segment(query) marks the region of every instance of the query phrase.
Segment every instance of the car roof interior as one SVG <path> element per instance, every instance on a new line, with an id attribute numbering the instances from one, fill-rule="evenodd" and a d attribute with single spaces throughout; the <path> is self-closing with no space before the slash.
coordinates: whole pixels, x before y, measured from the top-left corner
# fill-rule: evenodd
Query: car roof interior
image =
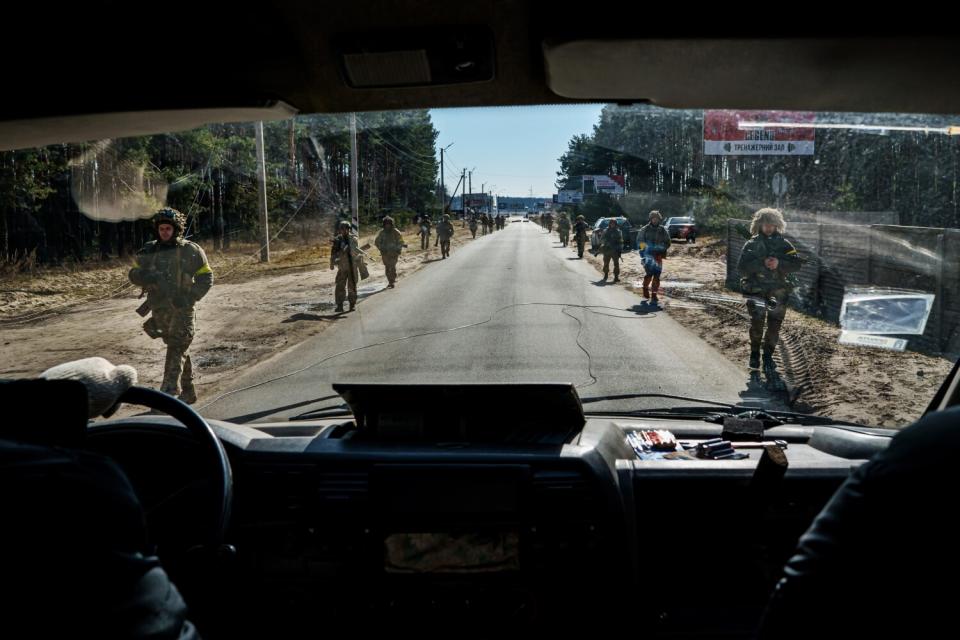
<path id="1" fill-rule="evenodd" d="M 856 428 L 783 424 L 759 435 L 790 443 L 790 468 L 764 446 L 750 460 L 639 460 L 622 432 L 645 418 L 586 413 L 570 386 L 423 388 L 339 385 L 362 430 L 332 418 L 289 424 L 236 425 L 210 420 L 210 441 L 223 444 L 236 470 L 236 501 L 229 547 L 209 547 L 199 561 L 188 546 L 170 572 L 200 622 L 222 631 L 221 637 L 250 637 L 261 625 L 272 638 L 305 624 L 314 629 L 335 614 L 355 625 L 384 612 L 418 630 L 435 615 L 443 636 L 471 631 L 454 596 L 465 592 L 471 621 L 503 611 L 491 624 L 537 616 L 563 637 L 573 628 L 618 625 L 633 634 L 646 623 L 651 637 L 751 637 L 775 579 L 803 533 L 854 467 L 889 445 L 889 434 Z M 567 7 L 539 0 L 478 0 L 469 3 L 404 0 L 278 1 L 250 6 L 182 2 L 124 3 L 113 1 L 56 6 L 36 2 L 5 15 L 4 100 L 0 101 L 0 151 L 192 129 L 210 123 L 287 119 L 298 114 L 591 103 L 650 104 L 662 107 L 930 113 L 960 113 L 960 49 L 944 7 L 925 11 L 913 3 L 909 27 L 880 10 L 790 5 L 725 4 L 697 10 L 693 5 L 629 3 Z M 189 488 L 211 457 L 189 438 L 163 429 L 165 418 L 145 415 L 90 427 L 100 452 L 128 461 L 132 483 L 158 479 Z M 415 564 L 417 545 L 456 550 L 462 537 L 479 556 L 459 563 L 427 552 L 426 561 L 449 563 L 453 570 L 434 573 Z M 183 518 L 166 507 L 168 526 L 155 528 L 178 544 L 181 530 L 208 518 L 208 502 L 182 502 Z M 724 424 L 694 419 L 669 423 L 679 438 L 731 438 Z M 523 431 L 497 413 L 528 402 Z M 82 416 L 55 415 L 91 444 Z M 431 412 L 393 411 L 415 397 Z M 24 381 L 6 392 L 26 396 L 40 387 Z M 64 400 L 77 389 L 60 382 Z M 483 445 L 453 441 L 470 435 Z M 34 439 L 50 435 L 30 425 Z M 521 556 L 522 580 L 512 576 Z M 375 610 L 359 594 L 384 605 Z"/>
<path id="2" fill-rule="evenodd" d="M 6 99 L 0 106 L 0 148 L 7 149 L 188 129 L 207 123 L 289 118 L 293 114 L 428 108 L 553 104 L 588 102 L 650 103 L 666 107 L 952 113 L 960 102 L 960 84 L 944 82 L 960 69 L 960 52 L 942 22 L 910 27 L 911 33 L 872 30 L 867 17 L 832 8 L 826 15 L 809 6 L 803 18 L 770 21 L 768 7 L 738 5 L 736 11 L 689 16 L 657 15 L 648 5 L 621 5 L 606 13 L 582 8 L 565 12 L 553 3 L 518 0 L 454 3 L 379 0 L 343 3 L 285 0 L 247 9 L 169 2 L 164 4 L 76 3 L 59 7 L 52 21 L 45 6 L 19 9 L 4 39 L 8 51 L 33 51 L 41 41 L 45 56 L 24 56 L 5 70 Z"/>

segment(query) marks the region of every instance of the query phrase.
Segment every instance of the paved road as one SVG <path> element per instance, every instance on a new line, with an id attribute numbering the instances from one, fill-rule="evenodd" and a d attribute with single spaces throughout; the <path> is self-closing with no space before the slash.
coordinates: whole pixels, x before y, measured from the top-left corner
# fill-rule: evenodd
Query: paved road
<path id="1" fill-rule="evenodd" d="M 474 240 L 451 256 L 399 281 L 396 289 L 382 289 L 383 283 L 368 284 L 355 313 L 343 315 L 321 334 L 241 374 L 232 381 L 234 389 L 256 384 L 306 367 L 347 350 L 361 348 L 280 380 L 224 398 L 200 411 L 207 417 L 248 421 L 281 420 L 337 401 L 309 402 L 332 394 L 331 382 L 574 382 L 581 397 L 638 392 L 676 394 L 736 403 L 763 398 L 763 392 L 749 388 L 746 370 L 734 364 L 662 311 L 642 304 L 640 298 L 620 286 L 602 285 L 594 268 L 533 223 L 514 222 L 502 231 Z M 676 405 L 671 401 L 646 399 L 602 405 L 610 410 Z"/>

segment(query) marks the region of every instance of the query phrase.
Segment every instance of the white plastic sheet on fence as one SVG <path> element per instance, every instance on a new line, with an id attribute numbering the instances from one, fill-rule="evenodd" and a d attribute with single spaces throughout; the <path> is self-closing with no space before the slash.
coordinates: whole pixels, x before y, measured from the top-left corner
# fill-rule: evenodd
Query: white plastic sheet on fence
<path id="1" fill-rule="evenodd" d="M 922 335 L 931 312 L 935 296 L 926 292 L 873 287 L 846 287 L 840 313 L 840 325 L 845 332 L 874 335 Z"/>

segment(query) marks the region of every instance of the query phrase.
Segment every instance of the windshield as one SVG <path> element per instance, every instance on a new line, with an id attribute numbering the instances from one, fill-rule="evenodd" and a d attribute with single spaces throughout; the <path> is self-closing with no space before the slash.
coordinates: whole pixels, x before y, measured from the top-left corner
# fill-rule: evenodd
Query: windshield
<path id="1" fill-rule="evenodd" d="M 3 240 L 0 303 L 4 377 L 30 377 L 67 360 L 96 355 L 138 368 L 141 383 L 182 396 L 207 416 L 241 422 L 279 420 L 341 403 L 330 386 L 335 382 L 442 383 L 567 382 L 583 397 L 660 394 L 590 402 L 585 410 L 600 413 L 701 405 L 684 397 L 821 416 L 864 425 L 899 428 L 918 417 L 949 371 L 959 346 L 958 118 L 924 115 L 676 110 L 597 104 L 300 116 L 288 121 L 211 125 L 192 131 L 0 152 Z M 658 230 L 659 225 L 694 223 L 697 230 Z M 619 236 L 607 229 L 610 216 L 621 219 Z M 578 232 L 578 216 L 591 228 L 603 233 Z"/>

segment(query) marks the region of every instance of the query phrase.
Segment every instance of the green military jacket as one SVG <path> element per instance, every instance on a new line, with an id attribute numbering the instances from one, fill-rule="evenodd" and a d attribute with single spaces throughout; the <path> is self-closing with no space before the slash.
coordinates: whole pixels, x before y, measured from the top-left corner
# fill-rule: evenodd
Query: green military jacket
<path id="1" fill-rule="evenodd" d="M 330 263 L 331 268 L 335 266 L 340 270 L 349 270 L 358 268 L 360 257 L 358 241 L 358 236 L 351 232 L 346 238 L 339 234 L 334 237 Z"/>
<path id="2" fill-rule="evenodd" d="M 441 221 L 436 228 L 437 234 L 440 239 L 447 239 L 451 238 L 454 234 L 455 230 L 451 222 L 447 221 Z"/>
<path id="3" fill-rule="evenodd" d="M 609 225 L 603 234 L 601 246 L 601 253 L 610 255 L 622 253 L 623 243 L 623 235 L 621 229 L 610 226 Z"/>
<path id="4" fill-rule="evenodd" d="M 128 276 L 133 284 L 143 287 L 147 294 L 149 303 L 152 308 L 175 307 L 179 308 L 190 307 L 207 294 L 213 283 L 213 273 L 202 248 L 195 243 L 179 238 L 166 243 L 155 241 L 148 242 L 137 254 L 136 261 Z"/>
<path id="5" fill-rule="evenodd" d="M 803 261 L 794 246 L 779 233 L 775 233 L 768 237 L 761 234 L 754 235 L 744 244 L 738 263 L 738 269 L 741 279 L 741 290 L 746 293 L 761 293 L 779 289 L 792 289 L 795 285 L 795 273 L 801 269 Z M 776 257 L 779 263 L 777 269 L 768 269 L 765 264 L 766 257 Z"/>
<path id="6" fill-rule="evenodd" d="M 381 254 L 400 254 L 404 246 L 402 235 L 394 226 L 389 229 L 383 228 L 378 234 L 374 242 L 375 245 Z"/>
<path id="7" fill-rule="evenodd" d="M 649 250 L 653 252 L 658 252 L 665 256 L 671 244 L 671 240 L 668 232 L 662 224 L 655 225 L 647 224 L 639 232 L 639 241 L 641 250 Z"/>

